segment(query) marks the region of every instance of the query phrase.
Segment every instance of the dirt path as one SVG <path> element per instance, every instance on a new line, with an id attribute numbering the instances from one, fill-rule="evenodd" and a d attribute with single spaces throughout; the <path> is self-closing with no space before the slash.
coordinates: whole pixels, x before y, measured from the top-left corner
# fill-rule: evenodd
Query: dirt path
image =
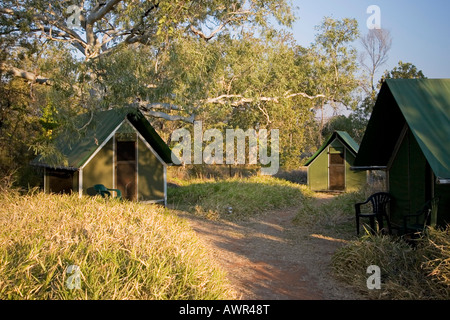
<path id="1" fill-rule="evenodd" d="M 289 300 L 293 299 L 302 300 L 335 300 L 362 299 L 350 289 L 335 281 L 330 274 L 330 263 L 332 255 L 336 250 L 345 243 L 343 240 L 330 238 L 317 234 L 312 234 L 305 228 L 293 224 L 292 221 L 298 209 L 296 206 L 288 209 L 270 211 L 244 222 L 212 221 L 188 215 L 184 215 L 206 246 L 210 247 L 214 257 L 217 261 L 226 271 L 231 282 L 241 299 L 258 300 Z M 318 201 L 327 201 L 327 199 L 322 199 Z"/>

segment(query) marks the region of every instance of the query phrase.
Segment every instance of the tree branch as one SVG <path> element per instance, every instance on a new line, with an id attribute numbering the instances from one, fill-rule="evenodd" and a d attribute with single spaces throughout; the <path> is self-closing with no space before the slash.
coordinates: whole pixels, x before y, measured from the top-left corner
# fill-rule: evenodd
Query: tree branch
<path id="1" fill-rule="evenodd" d="M 231 20 L 227 20 L 227 21 L 223 23 L 217 28 L 207 36 L 201 31 L 197 29 L 193 26 L 191 24 L 190 29 L 195 35 L 196 35 L 200 37 L 206 41 L 208 41 L 211 39 L 227 25 L 230 21 Z"/>
<path id="2" fill-rule="evenodd" d="M 49 79 L 21 69 L 2 63 L 0 63 L 0 69 L 2 72 L 6 72 L 11 74 L 15 77 L 17 77 L 25 79 L 36 83 L 41 84 L 51 85 L 51 80 Z"/>
<path id="3" fill-rule="evenodd" d="M 168 103 L 158 103 L 160 102 L 153 103 L 149 103 L 145 101 L 140 101 L 134 104 L 138 106 L 138 107 L 143 113 L 153 117 L 162 118 L 166 120 L 173 121 L 183 121 L 189 123 L 193 123 L 195 119 L 194 113 L 187 117 L 179 115 L 171 115 L 164 112 L 152 110 L 155 109 L 163 109 L 168 111 L 173 110 L 182 111 L 184 108 L 180 106 Z"/>
<path id="4" fill-rule="evenodd" d="M 120 2 L 123 0 L 111 0 L 101 6 L 97 6 L 95 10 L 90 14 L 86 21 L 87 24 L 92 24 L 101 19 L 109 12 Z"/>
<path id="5" fill-rule="evenodd" d="M 251 11 L 247 10 L 242 10 L 244 11 L 237 11 L 231 12 L 227 15 L 230 17 L 223 22 L 214 30 L 208 35 L 196 28 L 191 24 L 190 26 L 190 30 L 196 35 L 200 37 L 206 41 L 208 41 L 211 39 L 218 33 L 227 25 L 233 21 L 236 21 L 244 18 L 241 16 L 243 16 L 251 14 Z"/>
<path id="6" fill-rule="evenodd" d="M 155 111 L 144 108 L 141 107 L 140 109 L 144 115 L 148 115 L 154 117 L 161 118 L 170 121 L 183 121 L 189 123 L 194 123 L 195 117 L 195 115 L 190 115 L 192 116 L 186 117 L 179 115 L 170 115 L 166 113 L 157 111 Z"/>
<path id="7" fill-rule="evenodd" d="M 314 95 L 316 96 L 311 96 L 307 94 L 302 92 L 290 94 L 287 92 L 281 97 L 268 97 L 246 98 L 241 95 L 229 94 L 223 95 L 213 98 L 209 98 L 201 101 L 202 103 L 209 104 L 221 104 L 223 105 L 229 103 L 231 106 L 236 107 L 249 103 L 253 103 L 259 101 L 272 102 L 279 103 L 280 99 L 290 99 L 299 96 L 312 100 L 320 98 L 326 98 L 326 96 L 322 94 Z M 229 102 L 227 101 L 230 99 L 239 99 Z"/>
<path id="8" fill-rule="evenodd" d="M 83 54 L 85 54 L 85 52 L 86 44 L 82 40 L 77 37 L 78 38 L 75 38 L 71 35 L 63 31 L 59 30 L 54 30 L 53 28 L 49 27 L 41 26 L 40 28 L 34 29 L 29 30 L 33 32 L 37 32 L 41 31 L 47 39 L 51 40 L 62 41 L 67 41 L 77 49 Z M 63 38 L 64 39 L 54 38 L 54 37 L 54 36 Z"/>

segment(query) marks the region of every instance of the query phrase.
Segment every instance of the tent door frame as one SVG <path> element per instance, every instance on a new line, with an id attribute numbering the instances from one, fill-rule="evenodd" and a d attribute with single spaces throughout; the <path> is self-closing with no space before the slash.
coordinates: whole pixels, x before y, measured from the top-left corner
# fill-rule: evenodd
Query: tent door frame
<path id="1" fill-rule="evenodd" d="M 134 160 L 119 160 L 118 156 L 121 150 L 118 145 L 125 141 L 119 141 L 115 134 L 114 145 L 114 171 L 113 169 L 114 175 L 114 182 L 115 188 L 120 189 L 122 192 L 123 197 L 133 201 L 136 201 L 138 198 L 138 149 L 137 140 L 138 136 L 135 132 L 135 137 L 134 141 L 126 141 L 132 143 L 134 150 L 133 149 L 134 156 Z M 120 183 L 121 178 L 120 173 L 121 173 L 119 167 L 122 165 L 133 165 L 129 167 L 133 169 L 133 175 L 132 180 L 128 183 L 134 183 L 134 189 L 131 195 L 127 196 L 127 192 L 124 185 Z"/>
<path id="2" fill-rule="evenodd" d="M 330 147 L 328 147 L 328 189 L 334 191 L 345 191 L 346 189 L 346 149 L 343 145 L 343 152 L 341 153 L 333 153 L 336 154 L 341 154 L 343 159 L 342 164 L 332 164 L 331 157 L 332 153 L 330 151 Z M 340 180 L 342 179 L 341 183 L 339 184 L 339 188 L 332 188 L 331 181 L 332 172 L 332 168 L 339 168 L 344 171 L 343 172 L 340 176 Z M 335 179 L 335 177 L 332 178 Z"/>

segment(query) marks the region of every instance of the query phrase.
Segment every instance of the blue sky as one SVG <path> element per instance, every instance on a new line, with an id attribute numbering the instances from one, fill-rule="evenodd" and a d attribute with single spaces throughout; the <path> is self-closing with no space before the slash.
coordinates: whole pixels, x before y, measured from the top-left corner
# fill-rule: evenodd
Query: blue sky
<path id="1" fill-rule="evenodd" d="M 366 22 L 370 16 L 367 12 L 367 8 L 371 5 L 378 5 L 381 10 L 381 27 L 389 30 L 393 40 L 388 62 L 380 69 L 390 70 L 397 65 L 400 60 L 414 64 L 429 78 L 450 78 L 450 0 L 389 0 L 293 0 L 294 5 L 298 6 L 297 15 L 299 19 L 295 24 L 292 31 L 298 43 L 303 46 L 309 46 L 317 32 L 314 27 L 320 24 L 324 16 L 330 16 L 336 19 L 349 18 L 354 18 L 358 20 L 360 32 L 365 35 L 368 31 Z M 355 47 L 359 48 L 358 43 L 355 43 Z"/>

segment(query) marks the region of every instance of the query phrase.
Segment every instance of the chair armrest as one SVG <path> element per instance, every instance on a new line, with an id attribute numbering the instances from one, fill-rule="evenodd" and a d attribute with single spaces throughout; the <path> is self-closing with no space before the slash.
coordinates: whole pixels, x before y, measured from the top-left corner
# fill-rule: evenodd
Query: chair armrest
<path id="1" fill-rule="evenodd" d="M 115 191 L 117 193 L 117 197 L 121 197 L 120 198 L 122 197 L 121 191 L 118 189 L 110 189 L 108 188 L 109 191 Z"/>
<path id="2" fill-rule="evenodd" d="M 363 205 L 369 203 L 370 200 L 368 198 L 367 200 L 363 202 L 357 203 L 354 205 Z"/>
<path id="3" fill-rule="evenodd" d="M 426 220 L 428 216 L 430 210 L 426 210 L 428 211 L 418 211 L 417 213 L 413 214 L 404 215 L 403 217 L 403 221 L 405 232 L 407 229 L 409 220 L 415 218 L 415 223 L 418 224 L 419 222 L 419 218 L 422 216 L 424 216 L 425 221 Z"/>
<path id="4" fill-rule="evenodd" d="M 361 206 L 368 203 L 370 201 L 368 200 L 364 201 L 366 202 L 355 203 L 355 211 L 357 215 L 360 215 L 361 213 Z"/>

